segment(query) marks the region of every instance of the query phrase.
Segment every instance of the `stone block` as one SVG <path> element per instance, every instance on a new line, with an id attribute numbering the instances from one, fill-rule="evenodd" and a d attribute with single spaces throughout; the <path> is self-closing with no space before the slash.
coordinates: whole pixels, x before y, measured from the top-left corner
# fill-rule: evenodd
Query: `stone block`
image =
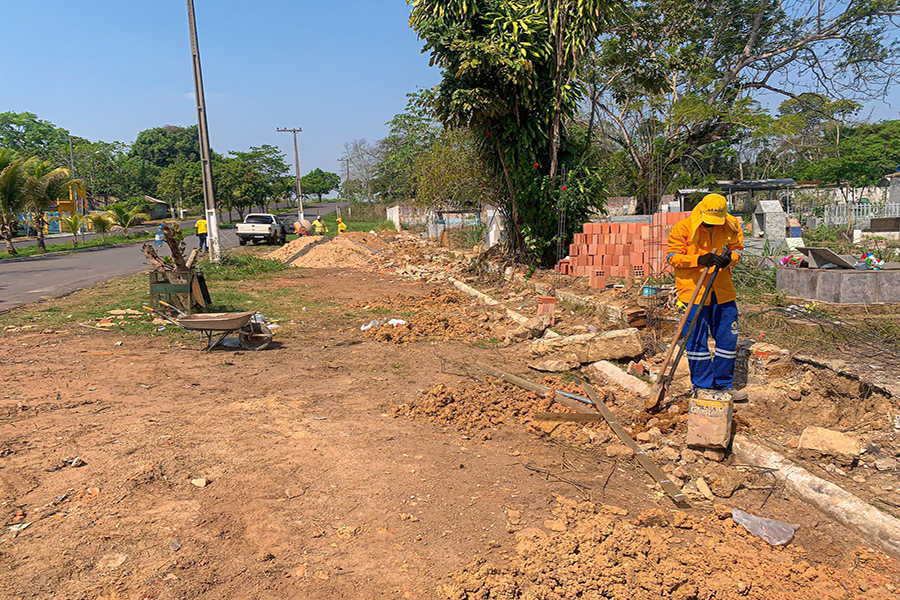
<path id="1" fill-rule="evenodd" d="M 649 396 L 651 392 L 651 386 L 642 380 L 627 373 L 614 364 L 604 360 L 592 364 L 588 367 L 589 373 L 592 377 L 596 375 L 640 396 L 645 397 Z"/>
<path id="2" fill-rule="evenodd" d="M 809 426 L 802 433 L 798 444 L 799 449 L 842 458 L 856 459 L 861 452 L 861 445 L 859 439 L 855 436 L 820 427 Z"/>
<path id="3" fill-rule="evenodd" d="M 537 356 L 543 356 L 560 353 L 571 352 L 576 355 L 582 364 L 596 362 L 602 360 L 632 358 L 642 355 L 644 350 L 639 332 L 635 327 L 614 331 L 584 334 L 547 339 L 536 340 L 532 343 L 531 352 Z"/>

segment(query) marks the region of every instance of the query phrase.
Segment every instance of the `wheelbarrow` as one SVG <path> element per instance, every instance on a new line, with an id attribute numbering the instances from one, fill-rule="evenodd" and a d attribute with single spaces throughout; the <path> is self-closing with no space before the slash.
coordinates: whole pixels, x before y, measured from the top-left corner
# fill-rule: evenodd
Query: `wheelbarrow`
<path id="1" fill-rule="evenodd" d="M 162 315 L 171 322 L 188 331 L 200 331 L 206 338 L 206 346 L 203 351 L 208 352 L 221 345 L 228 336 L 237 333 L 242 348 L 253 351 L 263 350 L 269 346 L 274 336 L 273 332 L 263 323 L 253 320 L 256 311 L 224 313 L 205 313 L 186 315 L 182 313 L 176 318 L 170 317 L 159 311 L 145 306 L 146 310 Z M 175 308 L 160 302 L 160 303 L 179 312 Z"/>

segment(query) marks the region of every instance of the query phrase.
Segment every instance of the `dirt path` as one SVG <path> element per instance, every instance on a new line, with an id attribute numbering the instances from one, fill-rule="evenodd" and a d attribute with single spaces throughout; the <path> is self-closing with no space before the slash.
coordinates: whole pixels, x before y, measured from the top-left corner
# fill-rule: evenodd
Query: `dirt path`
<path id="1" fill-rule="evenodd" d="M 459 583 L 451 577 L 476 557 L 510 564 L 522 528 L 539 527 L 554 516 L 555 494 L 623 508 L 617 519 L 634 518 L 647 509 L 675 512 L 634 463 L 549 442 L 513 422 L 478 436 L 422 420 L 392 417 L 393 409 L 438 384 L 464 385 L 461 367 L 476 360 L 522 369 L 524 348 L 484 349 L 456 342 L 397 345 L 365 340 L 345 311 L 352 305 L 430 289 L 348 271 L 322 270 L 276 280 L 278 290 L 303 285 L 311 299 L 327 305 L 313 319 L 284 328 L 279 349 L 258 353 L 223 351 L 205 355 L 160 338 L 97 333 L 17 334 L 5 336 L 0 352 L 0 496 L 6 525 L 33 523 L 24 530 L 0 532 L 0 598 L 142 599 L 435 598 L 440 585 Z M 859 559 L 860 539 L 776 490 L 740 490 L 731 503 L 751 510 L 764 504 L 766 515 L 801 524 L 794 549 L 779 556 L 849 571 L 854 582 L 881 570 L 878 590 L 897 573 Z M 734 534 L 757 552 L 773 552 L 762 543 Z M 711 505 L 691 511 L 698 519 L 713 512 Z M 86 465 L 68 466 L 76 456 Z M 206 478 L 205 488 L 191 481 Z"/>

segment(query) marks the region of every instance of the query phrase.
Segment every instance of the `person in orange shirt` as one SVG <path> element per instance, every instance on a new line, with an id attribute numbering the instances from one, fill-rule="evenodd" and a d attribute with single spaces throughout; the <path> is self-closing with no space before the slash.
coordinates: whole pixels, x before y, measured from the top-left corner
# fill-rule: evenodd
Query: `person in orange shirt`
<path id="1" fill-rule="evenodd" d="M 744 247 L 742 230 L 736 218 L 727 213 L 727 202 L 724 196 L 714 193 L 706 195 L 688 217 L 676 223 L 670 234 L 668 242 L 667 260 L 674 268 L 678 300 L 688 304 L 705 268 L 718 267 L 719 271 L 710 294 L 704 305 L 691 307 L 688 323 L 696 316 L 697 322 L 687 342 L 686 350 L 694 389 L 727 390 L 735 401 L 746 401 L 746 393 L 734 390 L 733 383 L 738 333 L 738 312 L 731 270 L 741 259 Z M 713 337 L 716 345 L 714 358 L 709 352 L 708 337 Z"/>

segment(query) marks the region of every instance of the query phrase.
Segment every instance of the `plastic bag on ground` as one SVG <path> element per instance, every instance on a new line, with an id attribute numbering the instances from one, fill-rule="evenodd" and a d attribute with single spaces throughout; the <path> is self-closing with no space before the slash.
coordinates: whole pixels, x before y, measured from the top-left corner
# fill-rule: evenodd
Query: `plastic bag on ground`
<path id="1" fill-rule="evenodd" d="M 388 324 L 394 327 L 396 327 L 400 325 L 406 325 L 407 321 L 401 319 L 393 318 L 388 321 Z"/>
<path id="2" fill-rule="evenodd" d="M 732 509 L 732 517 L 735 522 L 741 525 L 749 532 L 754 535 L 763 539 L 770 544 L 776 546 L 780 546 L 788 544 L 793 539 L 795 531 L 799 529 L 799 525 L 793 525 L 782 521 L 756 516 L 739 509 Z"/>
<path id="3" fill-rule="evenodd" d="M 373 327 L 376 327 L 380 325 L 380 321 L 376 320 L 371 320 L 368 324 L 360 326 L 360 330 L 364 332 L 367 331 Z"/>

